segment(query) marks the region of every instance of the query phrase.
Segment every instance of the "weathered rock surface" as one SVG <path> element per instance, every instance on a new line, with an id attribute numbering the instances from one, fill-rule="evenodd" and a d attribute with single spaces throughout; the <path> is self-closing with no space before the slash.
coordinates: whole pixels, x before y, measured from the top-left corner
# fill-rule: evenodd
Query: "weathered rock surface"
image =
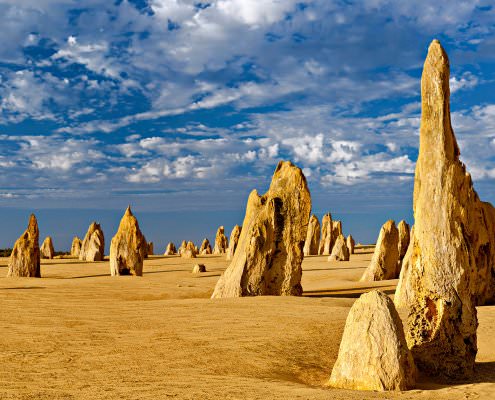
<path id="1" fill-rule="evenodd" d="M 495 211 L 491 205 L 480 201 L 464 164 L 459 160 L 460 152 L 451 125 L 450 116 L 449 63 L 447 55 L 437 40 L 430 44 L 421 79 L 422 113 L 420 128 L 420 145 L 415 174 L 414 193 L 414 232 L 403 264 L 409 264 L 401 278 L 407 277 L 408 281 L 400 286 L 412 294 L 407 305 L 409 311 L 406 338 L 418 367 L 429 374 L 438 374 L 455 379 L 470 376 L 473 372 L 477 350 L 477 317 L 475 305 L 493 301 L 495 290 Z"/>
<path id="2" fill-rule="evenodd" d="M 104 235 L 99 224 L 93 222 L 89 227 L 87 232 L 83 240 L 79 257 L 80 260 L 85 261 L 102 261 L 104 258 Z"/>
<path id="3" fill-rule="evenodd" d="M 340 221 L 332 221 L 332 236 L 334 244 L 335 242 L 338 237 L 338 236 L 343 234 L 342 227 L 342 222 Z"/>
<path id="4" fill-rule="evenodd" d="M 280 161 L 275 171 L 269 190 L 264 196 L 259 196 L 256 190 L 252 191 L 248 199 L 244 221 L 238 246 L 231 263 L 217 283 L 212 298 L 266 295 L 302 295 L 301 285 L 303 250 L 311 208 L 311 199 L 306 180 L 301 170 L 290 162 Z"/>
<path id="5" fill-rule="evenodd" d="M 229 245 L 226 258 L 227 260 L 231 260 L 233 257 L 238 244 L 242 228 L 241 226 L 237 225 L 236 224 L 232 230 L 230 237 L 229 244 Z"/>
<path id="6" fill-rule="evenodd" d="M 147 250 L 147 242 L 140 230 L 139 225 L 129 206 L 126 210 L 124 215 L 120 222 L 118 230 L 111 242 L 110 249 L 110 270 L 112 276 L 129 275 L 138 276 L 142 276 L 143 272 L 143 263 Z"/>
<path id="7" fill-rule="evenodd" d="M 399 254 L 399 265 L 400 263 L 401 264 L 407 251 L 409 245 L 410 239 L 410 228 L 408 224 L 403 220 L 401 220 L 397 226 L 399 234 L 398 250 Z M 400 265 L 399 266 L 399 272 L 400 270 Z"/>
<path id="8" fill-rule="evenodd" d="M 224 254 L 227 252 L 228 246 L 228 241 L 226 236 L 225 235 L 223 226 L 220 226 L 217 231 L 216 235 L 214 248 L 213 250 L 213 254 Z"/>
<path id="9" fill-rule="evenodd" d="M 147 245 L 147 256 L 154 255 L 154 243 L 152 242 L 148 242 Z"/>
<path id="10" fill-rule="evenodd" d="M 361 281 L 378 281 L 398 278 L 399 273 L 398 268 L 399 255 L 398 251 L 399 233 L 394 221 L 389 219 L 381 228 L 372 259 L 369 265 L 361 278 Z"/>
<path id="11" fill-rule="evenodd" d="M 307 231 L 307 234 L 304 247 L 304 255 L 316 255 L 318 254 L 320 238 L 320 224 L 318 219 L 314 214 L 310 218 Z"/>
<path id="12" fill-rule="evenodd" d="M 173 255 L 177 254 L 177 251 L 175 246 L 174 243 L 170 242 L 169 242 L 166 248 L 164 255 Z"/>
<path id="13" fill-rule="evenodd" d="M 199 254 L 201 255 L 205 255 L 212 254 L 212 249 L 209 241 L 206 237 L 203 241 L 199 250 Z"/>
<path id="14" fill-rule="evenodd" d="M 357 390 L 369 390 L 382 391 L 411 389 L 415 386 L 416 370 L 412 356 L 407 346 L 402 323 L 393 303 L 387 295 L 380 291 L 375 290 L 364 294 L 355 302 L 350 311 L 347 318 L 337 360 L 333 368 L 329 384 L 334 387 Z"/>
<path id="15" fill-rule="evenodd" d="M 195 264 L 192 271 L 193 274 L 202 273 L 207 272 L 204 264 Z"/>
<path id="16" fill-rule="evenodd" d="M 81 251 L 82 243 L 81 239 L 79 237 L 75 236 L 73 239 L 71 247 L 71 256 L 75 257 L 79 257 Z"/>
<path id="17" fill-rule="evenodd" d="M 336 238 L 332 237 L 333 227 L 333 223 L 332 218 L 330 213 L 326 213 L 323 218 L 321 225 L 321 236 L 318 253 L 320 255 L 330 255 L 332 248 Z"/>
<path id="18" fill-rule="evenodd" d="M 179 246 L 178 253 L 179 255 L 183 255 L 181 254 L 186 250 L 187 246 L 187 242 L 184 240 L 183 240 L 180 247 Z"/>
<path id="19" fill-rule="evenodd" d="M 50 236 L 47 236 L 43 242 L 41 247 L 40 250 L 40 257 L 44 259 L 53 259 L 55 255 L 55 252 L 52 239 Z"/>
<path id="20" fill-rule="evenodd" d="M 26 230 L 18 239 L 15 243 L 9 260 L 7 277 L 40 277 L 40 259 L 39 236 L 38 224 L 35 215 L 31 214 L 28 226 Z"/>
<path id="21" fill-rule="evenodd" d="M 405 255 L 403 259 L 398 283 L 396 289 L 394 297 L 394 303 L 397 308 L 403 308 L 407 309 L 412 302 L 414 294 L 409 275 L 410 274 L 411 266 L 410 260 L 414 249 L 414 244 L 411 240 Z M 410 238 L 414 237 L 414 226 L 413 226 L 410 233 Z"/>
<path id="22" fill-rule="evenodd" d="M 185 248 L 181 253 L 181 257 L 186 258 L 196 258 L 198 253 L 198 249 L 196 247 L 193 242 L 189 241 L 189 243 L 188 241 Z"/>
<path id="23" fill-rule="evenodd" d="M 348 235 L 347 239 L 346 240 L 347 247 L 349 251 L 349 254 L 354 254 L 355 250 L 355 242 L 353 237 L 351 236 L 353 235 Z"/>
<path id="24" fill-rule="evenodd" d="M 349 261 L 349 250 L 347 247 L 346 240 L 345 238 L 341 233 L 337 238 L 333 247 L 331 254 L 328 258 L 328 261 Z"/>

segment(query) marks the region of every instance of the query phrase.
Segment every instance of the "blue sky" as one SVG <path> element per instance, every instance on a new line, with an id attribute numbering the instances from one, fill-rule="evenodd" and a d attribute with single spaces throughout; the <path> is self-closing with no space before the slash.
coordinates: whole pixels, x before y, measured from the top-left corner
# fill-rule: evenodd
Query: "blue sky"
<path id="1" fill-rule="evenodd" d="M 23 232 L 30 210 L 39 214 L 41 235 L 55 235 L 55 247 L 67 248 L 73 234 L 82 235 L 92 219 L 103 220 L 108 242 L 126 205 L 131 203 L 147 237 L 163 248 L 168 240 L 212 238 L 217 226 L 241 223 L 247 195 L 253 187 L 265 192 L 278 159 L 290 159 L 303 169 L 308 179 L 317 216 L 329 211 L 344 221 L 344 230 L 365 242 L 373 241 L 381 224 L 390 217 L 412 219 L 412 183 L 418 144 L 420 72 L 431 39 L 439 38 L 450 56 L 453 124 L 464 160 L 473 176 L 480 197 L 495 203 L 495 159 L 495 10 L 490 1 L 459 1 L 453 2 L 365 0 L 361 1 L 223 0 L 212 1 L 150 0 L 120 1 L 98 0 L 0 0 L 0 25 L 2 29 L 0 61 L 0 247 L 7 247 Z"/>

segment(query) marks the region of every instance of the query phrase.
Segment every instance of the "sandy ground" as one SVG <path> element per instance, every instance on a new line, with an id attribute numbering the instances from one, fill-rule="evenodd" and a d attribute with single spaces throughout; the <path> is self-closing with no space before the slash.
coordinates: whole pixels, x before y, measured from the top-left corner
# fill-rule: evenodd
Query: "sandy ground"
<path id="1" fill-rule="evenodd" d="M 108 262 L 86 263 L 67 259 L 42 261 L 42 279 L 6 279 L 7 259 L 0 257 L 0 399 L 351 399 L 385 398 L 390 399 L 495 399 L 495 306 L 479 307 L 479 346 L 477 373 L 473 381 L 446 385 L 422 379 L 417 390 L 399 393 L 358 392 L 332 389 L 325 385 L 337 356 L 340 340 L 348 311 L 356 297 L 372 286 L 357 282 L 371 257 L 370 249 L 362 249 L 347 262 L 327 262 L 325 257 L 307 257 L 303 264 L 303 287 L 306 293 L 302 298 L 268 297 L 209 300 L 215 284 L 227 264 L 222 256 L 206 256 L 195 260 L 156 256 L 145 261 L 144 277 L 110 277 Z M 385 281 L 373 285 L 392 295 L 397 281 Z M 191 274 L 192 265 L 203 262 L 209 271 L 199 276 Z"/>

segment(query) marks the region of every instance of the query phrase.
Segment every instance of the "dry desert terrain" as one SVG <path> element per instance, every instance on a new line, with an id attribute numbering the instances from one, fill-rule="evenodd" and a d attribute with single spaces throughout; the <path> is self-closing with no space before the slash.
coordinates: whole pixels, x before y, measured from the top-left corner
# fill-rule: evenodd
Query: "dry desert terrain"
<path id="1" fill-rule="evenodd" d="M 0 258 L 0 399 L 354 399 L 382 398 L 391 399 L 495 399 L 495 306 L 479 307 L 477 375 L 471 382 L 440 383 L 421 379 L 416 390 L 399 393 L 356 392 L 329 388 L 326 384 L 337 356 L 346 317 L 352 304 L 360 294 L 375 287 L 393 295 L 397 280 L 377 282 L 373 285 L 357 282 L 372 257 L 372 247 L 360 247 L 349 262 L 326 262 L 327 256 L 308 256 L 303 261 L 303 297 L 272 297 L 209 299 L 217 280 L 228 264 L 224 256 L 203 256 L 196 259 L 183 259 L 177 256 L 153 256 L 145 261 L 143 277 L 110 277 L 108 261 L 84 263 L 74 259 L 42 260 L 42 278 L 6 278 L 8 258 Z M 193 275 L 191 271 L 195 263 L 205 263 L 208 273 Z"/>

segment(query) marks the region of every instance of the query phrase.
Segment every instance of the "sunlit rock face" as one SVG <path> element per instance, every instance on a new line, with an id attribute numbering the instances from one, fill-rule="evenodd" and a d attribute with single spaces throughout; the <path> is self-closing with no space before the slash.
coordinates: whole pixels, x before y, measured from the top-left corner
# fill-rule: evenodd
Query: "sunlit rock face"
<path id="1" fill-rule="evenodd" d="M 15 243 L 9 260 L 7 277 L 40 277 L 40 258 L 39 235 L 39 231 L 37 221 L 35 215 L 31 214 L 28 226 L 26 230 Z"/>
<path id="2" fill-rule="evenodd" d="M 102 261 L 104 258 L 104 249 L 105 245 L 103 232 L 99 224 L 93 222 L 89 227 L 87 232 L 82 243 L 80 252 L 79 259 L 83 261 Z"/>
<path id="3" fill-rule="evenodd" d="M 318 250 L 320 239 L 320 224 L 318 218 L 314 215 L 312 215 L 309 221 L 306 239 L 304 247 L 304 255 L 318 255 Z"/>

